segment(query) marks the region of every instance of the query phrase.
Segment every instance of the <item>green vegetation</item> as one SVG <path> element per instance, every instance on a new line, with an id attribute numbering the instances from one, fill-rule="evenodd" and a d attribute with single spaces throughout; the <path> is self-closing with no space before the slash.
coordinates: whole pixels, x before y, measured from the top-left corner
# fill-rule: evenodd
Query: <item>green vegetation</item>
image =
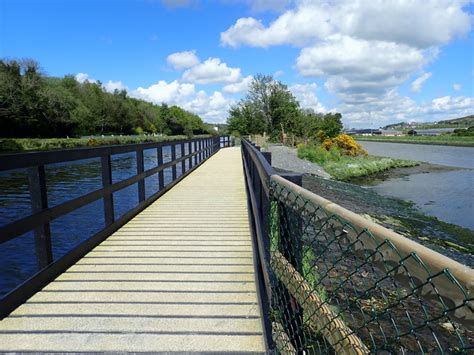
<path id="1" fill-rule="evenodd" d="M 474 126 L 474 115 L 471 115 L 463 117 L 454 119 L 444 120 L 436 122 L 432 122 L 416 123 L 416 129 L 423 129 L 446 128 L 466 128 Z M 404 130 L 408 130 L 414 128 L 409 123 L 405 122 L 398 122 L 400 123 L 391 124 L 382 128 L 385 129 Z"/>
<path id="2" fill-rule="evenodd" d="M 36 150 L 65 149 L 69 148 L 86 147 L 127 144 L 157 142 L 179 140 L 189 138 L 186 136 L 181 135 L 179 136 L 113 136 L 89 138 L 51 138 L 47 139 L 33 138 L 10 138 L 0 139 L 0 153 Z M 200 135 L 194 137 L 207 137 L 210 135 Z"/>
<path id="3" fill-rule="evenodd" d="M 415 161 L 403 160 L 390 158 L 370 156 L 362 154 L 355 156 L 348 155 L 345 150 L 333 145 L 329 149 L 325 149 L 323 145 L 318 145 L 314 144 L 308 145 L 300 144 L 298 147 L 298 158 L 305 159 L 320 165 L 334 178 L 341 181 L 347 181 L 353 178 L 365 176 L 394 168 L 415 166 L 419 164 Z"/>
<path id="4" fill-rule="evenodd" d="M 168 107 L 165 103 L 160 106 L 141 100 L 129 97 L 125 90 L 116 90 L 112 93 L 107 93 L 100 82 L 88 82 L 80 83 L 71 75 L 67 75 L 63 78 L 48 77 L 42 74 L 37 63 L 31 60 L 0 60 L 0 137 L 40 138 L 63 137 L 78 137 L 86 135 L 94 135 L 158 133 L 169 135 L 178 135 L 209 134 L 209 129 L 199 117 L 176 106 Z"/>
<path id="5" fill-rule="evenodd" d="M 294 142 L 299 140 L 306 142 L 311 139 L 317 138 L 318 133 L 322 132 L 324 136 L 335 137 L 342 131 L 341 114 L 337 113 L 319 114 L 311 110 L 304 110 L 300 108 L 299 103 L 285 85 L 269 76 L 260 74 L 255 76 L 250 85 L 247 96 L 229 110 L 228 131 L 240 135 L 267 134 L 272 141 L 286 141 L 291 137 Z"/>
<path id="6" fill-rule="evenodd" d="M 474 146 L 474 136 L 464 136 L 452 134 L 453 135 L 426 136 L 353 136 L 355 139 L 363 141 L 370 141 L 402 143 L 425 144 L 441 145 L 464 146 Z M 472 132 L 472 130 L 470 129 L 467 131 Z"/>

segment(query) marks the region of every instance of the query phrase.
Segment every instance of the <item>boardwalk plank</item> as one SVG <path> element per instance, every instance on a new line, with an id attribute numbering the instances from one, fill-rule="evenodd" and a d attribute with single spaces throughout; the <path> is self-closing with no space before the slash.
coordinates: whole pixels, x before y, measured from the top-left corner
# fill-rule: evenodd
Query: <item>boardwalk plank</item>
<path id="1" fill-rule="evenodd" d="M 93 352 L 155 352 L 159 351 L 198 352 L 265 352 L 253 261 L 253 250 L 249 228 L 243 172 L 239 148 L 229 148 L 220 151 L 153 204 L 133 219 L 0 323 L 0 351 Z"/>

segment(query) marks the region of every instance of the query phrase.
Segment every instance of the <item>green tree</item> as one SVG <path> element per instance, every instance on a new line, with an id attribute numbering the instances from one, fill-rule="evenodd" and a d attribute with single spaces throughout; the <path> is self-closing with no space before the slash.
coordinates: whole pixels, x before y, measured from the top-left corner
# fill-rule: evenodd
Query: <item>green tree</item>
<path id="1" fill-rule="evenodd" d="M 89 82 L 79 83 L 73 75 L 67 75 L 63 78 L 48 77 L 43 74 L 38 63 L 31 60 L 0 60 L 0 137 L 58 137 L 103 134 L 131 134 L 139 126 L 144 132 L 170 134 L 184 134 L 189 135 L 207 133 L 209 129 L 198 116 L 176 106 L 168 107 L 165 103 L 161 106 L 134 98 L 128 97 L 126 90 L 116 90 L 112 93 L 107 92 L 100 82 Z"/>
<path id="2" fill-rule="evenodd" d="M 237 131 L 241 134 L 250 134 L 268 132 L 273 139 L 277 139 L 283 131 L 293 130 L 295 127 L 295 121 L 299 113 L 299 104 L 293 94 L 288 90 L 287 86 L 278 81 L 274 80 L 271 76 L 258 74 L 253 79 L 249 86 L 249 91 L 245 98 L 236 105 L 232 107 L 229 112 L 228 123 L 230 131 Z"/>
<path id="3" fill-rule="evenodd" d="M 325 133 L 327 136 L 332 138 L 335 137 L 341 133 L 343 126 L 343 125 L 341 120 L 342 116 L 340 113 L 329 113 L 325 115 L 324 115 L 322 123 L 322 129 Z"/>

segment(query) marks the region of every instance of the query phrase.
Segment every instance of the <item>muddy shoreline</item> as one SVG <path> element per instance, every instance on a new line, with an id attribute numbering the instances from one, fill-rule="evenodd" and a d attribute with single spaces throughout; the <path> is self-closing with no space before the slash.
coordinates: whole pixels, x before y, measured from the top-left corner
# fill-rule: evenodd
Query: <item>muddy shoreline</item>
<path id="1" fill-rule="evenodd" d="M 436 173 L 459 170 L 464 168 L 453 167 L 423 162 L 419 162 L 419 165 L 411 167 L 403 167 L 384 171 L 367 176 L 352 178 L 349 183 L 355 184 L 361 186 L 372 186 L 376 185 L 385 180 L 396 178 L 402 178 L 409 175 L 416 174 L 421 174 Z"/>
<path id="2" fill-rule="evenodd" d="M 474 268 L 474 232 L 466 228 L 441 221 L 434 217 L 423 214 L 411 202 L 383 196 L 370 189 L 359 185 L 363 181 L 359 179 L 358 183 L 341 182 L 323 178 L 310 174 L 303 174 L 303 187 L 315 193 L 371 220 L 397 232 L 459 262 Z M 444 171 L 452 168 L 423 163 L 418 166 L 409 168 L 401 168 L 383 172 L 371 177 L 374 183 L 379 179 L 397 176 L 403 176 L 415 173 L 428 173 L 436 171 Z M 280 172 L 290 172 L 290 170 L 275 168 Z"/>

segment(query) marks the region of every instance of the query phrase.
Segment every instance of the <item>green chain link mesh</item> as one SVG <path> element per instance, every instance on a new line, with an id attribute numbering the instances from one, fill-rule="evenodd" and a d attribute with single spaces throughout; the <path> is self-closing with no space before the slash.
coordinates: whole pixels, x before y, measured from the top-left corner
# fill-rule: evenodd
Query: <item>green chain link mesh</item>
<path id="1" fill-rule="evenodd" d="M 273 336 L 276 346 L 281 353 L 321 354 L 332 353 L 440 353 L 474 353 L 473 299 L 447 268 L 436 274 L 431 273 L 429 267 L 414 252 L 404 257 L 393 243 L 377 239 L 367 230 L 359 230 L 346 220 L 329 212 L 284 186 L 273 181 L 270 186 L 271 216 L 271 258 L 272 290 L 270 312 Z M 460 295 L 461 301 L 455 304 L 439 294 L 437 287 L 438 281 L 449 282 L 449 286 Z M 357 347 L 357 340 L 364 344 Z M 355 343 L 354 351 L 350 350 Z"/>

